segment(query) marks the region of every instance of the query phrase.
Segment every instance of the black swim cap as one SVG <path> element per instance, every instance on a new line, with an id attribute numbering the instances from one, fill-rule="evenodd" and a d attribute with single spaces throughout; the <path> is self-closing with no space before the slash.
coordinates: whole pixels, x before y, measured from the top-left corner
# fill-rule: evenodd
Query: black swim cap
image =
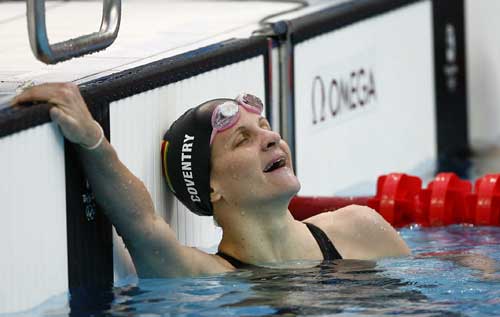
<path id="1" fill-rule="evenodd" d="M 232 99 L 218 99 L 209 101 L 187 111 L 173 123 L 164 136 L 161 150 L 163 169 L 164 175 L 169 188 L 182 203 L 193 212 L 199 215 L 209 216 L 213 215 L 213 209 L 210 200 L 210 139 L 212 131 L 211 119 L 212 113 L 217 106 L 222 103 Z"/>

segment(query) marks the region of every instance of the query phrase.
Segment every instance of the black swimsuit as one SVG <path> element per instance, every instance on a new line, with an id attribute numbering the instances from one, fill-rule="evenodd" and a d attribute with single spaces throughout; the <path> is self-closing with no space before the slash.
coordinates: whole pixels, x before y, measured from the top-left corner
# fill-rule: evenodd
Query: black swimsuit
<path id="1" fill-rule="evenodd" d="M 341 255 L 339 253 L 331 241 L 325 233 L 321 229 L 316 226 L 309 223 L 305 223 L 306 225 L 317 242 L 320 249 L 323 255 L 323 260 L 327 261 L 331 260 L 342 259 Z M 219 251 L 217 255 L 223 258 L 233 265 L 236 268 L 250 267 L 254 265 L 245 263 L 229 255 Z"/>

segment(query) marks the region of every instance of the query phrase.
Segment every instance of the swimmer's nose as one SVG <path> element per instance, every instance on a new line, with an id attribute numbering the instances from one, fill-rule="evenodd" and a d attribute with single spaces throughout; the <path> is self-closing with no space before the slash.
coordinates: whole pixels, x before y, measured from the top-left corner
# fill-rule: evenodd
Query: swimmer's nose
<path id="1" fill-rule="evenodd" d="M 280 142 L 281 138 L 280 134 L 274 131 L 264 131 L 265 134 L 263 138 L 262 146 L 263 150 L 268 150 L 278 146 L 279 142 Z"/>

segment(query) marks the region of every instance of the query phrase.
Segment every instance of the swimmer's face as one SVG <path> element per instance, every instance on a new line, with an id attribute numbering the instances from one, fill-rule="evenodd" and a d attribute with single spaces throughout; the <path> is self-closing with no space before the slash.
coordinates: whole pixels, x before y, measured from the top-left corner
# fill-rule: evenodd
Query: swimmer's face
<path id="1" fill-rule="evenodd" d="M 279 134 L 271 130 L 269 123 L 265 118 L 257 114 L 249 112 L 240 106 L 240 118 L 234 126 L 227 130 L 217 133 L 212 144 L 211 153 L 211 187 L 217 195 L 211 196 L 224 200 L 228 203 L 235 206 L 254 209 L 260 205 L 267 205 L 273 202 L 287 202 L 300 190 L 300 184 L 293 171 L 289 147 Z"/>

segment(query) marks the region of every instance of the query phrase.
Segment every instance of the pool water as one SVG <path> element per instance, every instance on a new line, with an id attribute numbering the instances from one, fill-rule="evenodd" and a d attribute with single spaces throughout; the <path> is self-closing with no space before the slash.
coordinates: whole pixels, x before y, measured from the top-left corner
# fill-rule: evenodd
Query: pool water
<path id="1" fill-rule="evenodd" d="M 84 316 L 119 316 L 142 317 L 171 316 L 379 316 L 391 315 L 422 316 L 500 316 L 500 227 L 479 227 L 455 225 L 437 228 L 412 227 L 400 229 L 400 233 L 413 251 L 413 255 L 408 257 L 383 259 L 376 262 L 368 261 L 340 260 L 328 263 L 310 262 L 286 263 L 306 268 L 287 269 L 273 268 L 264 268 L 245 270 L 214 276 L 194 278 L 127 280 L 120 281 L 120 286 L 106 291 L 86 290 L 55 296 L 29 311 L 0 316 L 45 316 L 49 317 Z M 467 166 L 466 173 L 472 180 L 487 173 L 500 172 L 500 147 L 482 149 Z"/>
<path id="2" fill-rule="evenodd" d="M 344 260 L 321 264 L 310 262 L 295 263 L 315 267 L 293 269 L 261 268 L 208 277 L 165 279 L 144 279 L 104 292 L 82 292 L 68 300 L 68 295 L 57 296 L 28 312 L 18 313 L 13 316 L 141 316 L 145 317 L 162 316 L 364 316 L 398 315 L 417 316 L 500 316 L 500 228 L 488 227 L 451 226 L 444 228 L 423 228 L 415 227 L 402 229 L 401 234 L 415 253 L 411 257 L 386 259 L 375 262 Z"/>

